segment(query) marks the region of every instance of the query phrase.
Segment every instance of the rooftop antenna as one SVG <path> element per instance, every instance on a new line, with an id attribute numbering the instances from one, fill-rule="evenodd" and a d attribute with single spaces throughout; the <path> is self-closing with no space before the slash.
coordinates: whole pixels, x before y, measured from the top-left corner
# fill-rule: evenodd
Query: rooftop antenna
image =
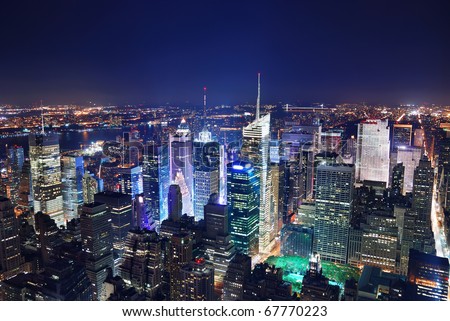
<path id="1" fill-rule="evenodd" d="M 203 123 L 205 129 L 206 127 L 206 109 L 207 99 L 207 95 L 206 91 L 207 91 L 206 85 L 203 89 L 204 93 L 203 98 L 203 108 L 204 106 L 203 115 Z"/>
<path id="2" fill-rule="evenodd" d="M 258 93 L 257 97 L 256 114 L 256 120 L 259 120 L 260 116 L 260 73 L 258 73 Z"/>
<path id="3" fill-rule="evenodd" d="M 42 127 L 42 131 L 41 132 L 43 136 L 45 134 L 44 119 L 44 115 L 43 111 L 44 107 L 43 108 L 43 103 L 42 98 L 40 102 L 41 112 L 41 117 Z"/>

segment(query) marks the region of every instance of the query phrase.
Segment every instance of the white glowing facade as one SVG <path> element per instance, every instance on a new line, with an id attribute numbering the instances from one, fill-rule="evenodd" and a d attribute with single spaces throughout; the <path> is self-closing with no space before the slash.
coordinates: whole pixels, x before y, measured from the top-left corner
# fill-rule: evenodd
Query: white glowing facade
<path id="1" fill-rule="evenodd" d="M 31 134 L 29 137 L 29 150 L 31 170 L 34 213 L 41 212 L 50 216 L 58 226 L 65 225 L 65 221 L 63 207 L 63 202 L 61 178 L 61 166 L 59 140 L 57 134 Z"/>
<path id="2" fill-rule="evenodd" d="M 358 126 L 357 148 L 356 163 L 356 181 L 361 182 L 365 180 L 377 181 L 381 181 L 388 184 L 389 180 L 390 148 L 389 127 L 388 120 L 364 120 Z"/>
<path id="3" fill-rule="evenodd" d="M 271 178 L 269 162 L 270 125 L 270 113 L 263 117 L 258 118 L 247 126 L 243 128 L 243 143 L 241 151 L 241 155 L 242 159 L 252 162 L 254 166 L 260 173 L 260 206 L 259 229 L 259 253 L 268 253 L 271 249 L 271 245 L 275 237 L 275 215 L 270 211 L 272 198 Z"/>
<path id="4" fill-rule="evenodd" d="M 174 135 L 170 135 L 169 140 L 170 145 L 169 150 L 170 182 L 180 185 L 183 197 L 182 201 L 183 203 L 183 209 L 182 213 L 190 216 L 194 216 L 193 209 L 193 182 L 194 178 L 193 169 L 193 151 L 192 134 L 185 120 L 183 119 L 176 132 Z"/>
<path id="5" fill-rule="evenodd" d="M 399 146 L 397 152 L 397 163 L 402 163 L 405 167 L 404 177 L 403 194 L 413 191 L 414 172 L 418 165 L 419 167 L 420 160 L 422 156 L 422 150 L 421 148 L 405 146 Z"/>

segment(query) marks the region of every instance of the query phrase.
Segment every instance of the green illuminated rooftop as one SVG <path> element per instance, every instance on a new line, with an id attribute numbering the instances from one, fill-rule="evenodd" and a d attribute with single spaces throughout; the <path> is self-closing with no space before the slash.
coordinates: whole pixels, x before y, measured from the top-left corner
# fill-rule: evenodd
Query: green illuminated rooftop
<path id="1" fill-rule="evenodd" d="M 297 256 L 284 256 L 280 257 L 274 256 L 270 256 L 265 262 L 278 268 L 283 268 L 283 280 L 292 283 L 293 287 L 293 291 L 299 292 L 301 289 L 301 282 L 308 269 L 309 258 Z M 323 261 L 321 262 L 323 275 L 331 280 L 330 281 L 337 284 L 342 288 L 346 280 L 353 278 L 358 281 L 361 272 L 359 269 L 349 265 L 345 265 Z"/>

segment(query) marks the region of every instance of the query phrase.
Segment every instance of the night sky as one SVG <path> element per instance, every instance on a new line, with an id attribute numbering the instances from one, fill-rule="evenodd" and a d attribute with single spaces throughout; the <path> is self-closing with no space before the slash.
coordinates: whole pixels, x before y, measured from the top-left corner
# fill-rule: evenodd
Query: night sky
<path id="1" fill-rule="evenodd" d="M 256 73 L 262 72 L 262 103 L 288 102 L 292 103 L 309 102 L 339 103 L 343 102 L 402 103 L 450 103 L 450 0 L 422 1 L 320 0 L 273 1 L 211 0 L 207 1 L 135 0 L 108 1 L 92 0 L 25 1 L 7 0 L 0 3 L 0 103 L 30 104 L 42 99 L 47 103 L 84 103 L 88 101 L 118 104 L 128 103 L 175 104 L 188 102 L 194 105 L 202 105 L 202 88 L 207 85 L 210 104 L 254 103 L 256 99 Z"/>

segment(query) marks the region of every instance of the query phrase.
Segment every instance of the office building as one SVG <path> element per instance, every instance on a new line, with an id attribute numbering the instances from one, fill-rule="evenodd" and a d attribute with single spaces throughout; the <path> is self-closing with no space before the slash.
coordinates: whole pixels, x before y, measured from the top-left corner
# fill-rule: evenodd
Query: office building
<path id="1" fill-rule="evenodd" d="M 397 150 L 400 146 L 404 147 L 411 146 L 412 140 L 412 133 L 413 133 L 411 124 L 395 124 L 393 125 L 392 142 L 392 150 Z"/>
<path id="2" fill-rule="evenodd" d="M 100 188 L 99 182 L 98 180 L 100 179 L 95 178 L 94 175 L 86 171 L 82 179 L 83 197 L 83 202 L 87 204 L 93 203 L 95 201 L 94 198 L 95 194 L 96 194 L 103 191 Z"/>
<path id="3" fill-rule="evenodd" d="M 382 211 L 374 211 L 369 214 L 366 219 L 366 223 L 360 225 L 363 231 L 362 237 L 361 256 L 362 264 L 368 266 L 375 266 L 380 268 L 384 271 L 392 273 L 396 273 L 398 268 L 397 259 L 397 250 L 399 242 L 398 237 L 398 231 L 396 219 L 390 212 Z"/>
<path id="4" fill-rule="evenodd" d="M 148 142 L 145 146 L 143 161 L 143 188 L 145 200 L 149 208 L 151 216 L 156 225 L 156 231 L 159 231 L 162 220 L 163 222 L 168 216 L 168 211 L 167 196 L 169 192 L 170 179 L 169 170 L 169 152 L 167 144 L 162 143 L 158 144 L 154 142 Z"/>
<path id="5" fill-rule="evenodd" d="M 81 221 L 81 228 L 82 248 L 86 255 L 85 263 L 87 275 L 92 284 L 93 296 L 93 300 L 100 300 L 102 285 L 107 276 L 108 269 L 114 269 L 113 250 L 113 237 L 111 221 L 111 214 L 104 203 L 95 202 L 90 204 L 84 204 L 82 208 Z"/>
<path id="6" fill-rule="evenodd" d="M 182 267 L 179 272 L 180 286 L 180 295 L 179 300 L 184 301 L 210 301 L 214 300 L 214 270 L 210 265 L 209 267 L 203 257 L 192 261 Z"/>
<path id="7" fill-rule="evenodd" d="M 382 181 L 388 184 L 389 180 L 389 167 L 390 161 L 389 154 L 390 150 L 389 129 L 388 120 L 365 120 L 358 124 L 357 149 L 355 173 L 356 179 L 359 183 L 365 180 L 378 181 Z"/>
<path id="8" fill-rule="evenodd" d="M 14 207 L 18 204 L 19 194 L 19 188 L 22 168 L 24 161 L 24 151 L 22 147 L 15 145 L 7 149 L 7 162 L 8 184 L 8 191 L 7 196 L 11 201 Z"/>
<path id="9" fill-rule="evenodd" d="M 407 300 L 426 301 L 447 301 L 448 299 L 449 262 L 447 258 L 443 258 L 417 251 L 412 249 L 409 254 L 409 259 L 407 281 Z"/>
<path id="10" fill-rule="evenodd" d="M 325 277 L 322 273 L 322 268 L 319 254 L 315 253 L 310 256 L 309 263 L 309 268 L 306 274 L 303 279 L 302 285 L 302 289 L 300 295 L 300 301 L 338 301 L 340 291 L 339 286 L 330 284 L 329 279 Z"/>
<path id="11" fill-rule="evenodd" d="M 350 217 L 353 204 L 353 195 L 354 167 L 350 165 L 321 165 L 317 168 L 316 189 L 316 207 L 314 229 L 314 240 L 313 251 L 319 253 L 321 257 L 325 260 L 341 263 L 346 263 L 348 246 Z"/>
<path id="12" fill-rule="evenodd" d="M 161 289 L 162 279 L 163 260 L 161 254 L 161 241 L 156 233 L 157 232 L 141 229 L 134 229 L 128 232 L 125 244 L 125 249 L 123 255 L 123 261 L 119 268 L 119 274 L 128 285 L 135 287 L 138 292 L 145 295 L 147 299 L 151 300 L 156 297 Z"/>
<path id="13" fill-rule="evenodd" d="M 0 196 L 0 280 L 11 278 L 21 272 L 21 267 L 23 260 L 20 250 L 19 223 L 15 216 L 13 205 L 9 199 L 4 197 Z"/>
<path id="14" fill-rule="evenodd" d="M 203 238 L 203 242 L 205 247 L 206 259 L 209 264 L 214 267 L 214 288 L 220 293 L 223 287 L 223 281 L 228 267 L 236 252 L 234 243 L 232 242 L 232 238 L 229 232 L 229 223 L 228 206 L 220 203 L 219 193 L 211 194 L 209 201 L 204 207 L 204 217 L 206 229 L 206 233 Z"/>
<path id="15" fill-rule="evenodd" d="M 183 214 L 187 214 L 189 216 L 193 216 L 193 178 L 194 180 L 193 171 L 193 155 L 192 134 L 186 121 L 183 119 L 178 127 L 177 132 L 169 137 L 169 155 L 170 177 L 170 183 L 174 183 L 180 185 L 181 190 L 183 197 Z"/>
<path id="16" fill-rule="evenodd" d="M 260 209 L 260 172 L 249 162 L 236 161 L 227 165 L 227 202 L 230 219 L 230 233 L 237 250 L 245 254 L 252 256 L 259 253 L 258 233 L 259 229 L 260 217 L 259 213 Z"/>
<path id="17" fill-rule="evenodd" d="M 116 271 L 122 261 L 123 251 L 124 253 L 126 239 L 128 231 L 133 228 L 133 212 L 131 195 L 108 191 L 100 193 L 94 195 L 94 201 L 100 203 L 104 203 L 108 212 L 110 213 L 110 223 L 112 230 L 113 254 L 115 270 Z"/>
<path id="18" fill-rule="evenodd" d="M 404 146 L 399 146 L 396 153 L 392 156 L 396 158 L 396 163 L 402 163 L 405 168 L 404 172 L 404 176 L 403 195 L 412 192 L 413 188 L 414 171 L 418 166 L 423 153 L 421 148 Z"/>
<path id="19" fill-rule="evenodd" d="M 220 147 L 219 143 L 212 140 L 211 133 L 205 128 L 199 135 L 199 139 L 194 140 L 194 154 L 193 158 L 194 162 L 194 190 L 193 199 L 195 220 L 198 221 L 203 219 L 203 208 L 208 202 L 210 195 L 214 193 L 219 193 L 220 179 Z"/>
<path id="20" fill-rule="evenodd" d="M 62 170 L 62 187 L 63 205 L 65 221 L 68 222 L 75 218 L 78 218 L 81 207 L 84 202 L 83 195 L 83 187 L 84 165 L 82 156 L 74 155 L 65 155 L 61 158 Z"/>
<path id="21" fill-rule="evenodd" d="M 224 276 L 223 299 L 225 301 L 243 301 L 244 289 L 243 285 L 245 281 L 249 279 L 251 275 L 251 257 L 240 253 L 237 253 L 230 263 L 227 269 L 225 277 Z"/>
<path id="22" fill-rule="evenodd" d="M 259 102 L 257 108 L 256 117 L 254 121 L 247 126 L 243 128 L 243 138 L 241 152 L 241 159 L 252 163 L 255 169 L 259 174 L 260 183 L 259 204 L 259 252 L 264 253 L 268 253 L 273 246 L 275 222 L 275 215 L 270 210 L 273 200 L 269 153 L 270 133 L 270 113 L 260 118 L 259 111 Z"/>
<path id="23" fill-rule="evenodd" d="M 40 211 L 52 217 L 58 226 L 65 225 L 61 180 L 61 173 L 60 150 L 58 138 L 57 134 L 46 133 L 48 134 L 30 134 L 29 139 L 29 151 L 31 168 L 33 205 L 35 214 Z"/>
<path id="24" fill-rule="evenodd" d="M 294 256 L 309 257 L 312 253 L 314 233 L 314 228 L 311 226 L 296 224 L 288 224 L 282 227 L 281 234 L 281 238 L 280 242 L 281 250 L 281 254 L 284 256 Z"/>

